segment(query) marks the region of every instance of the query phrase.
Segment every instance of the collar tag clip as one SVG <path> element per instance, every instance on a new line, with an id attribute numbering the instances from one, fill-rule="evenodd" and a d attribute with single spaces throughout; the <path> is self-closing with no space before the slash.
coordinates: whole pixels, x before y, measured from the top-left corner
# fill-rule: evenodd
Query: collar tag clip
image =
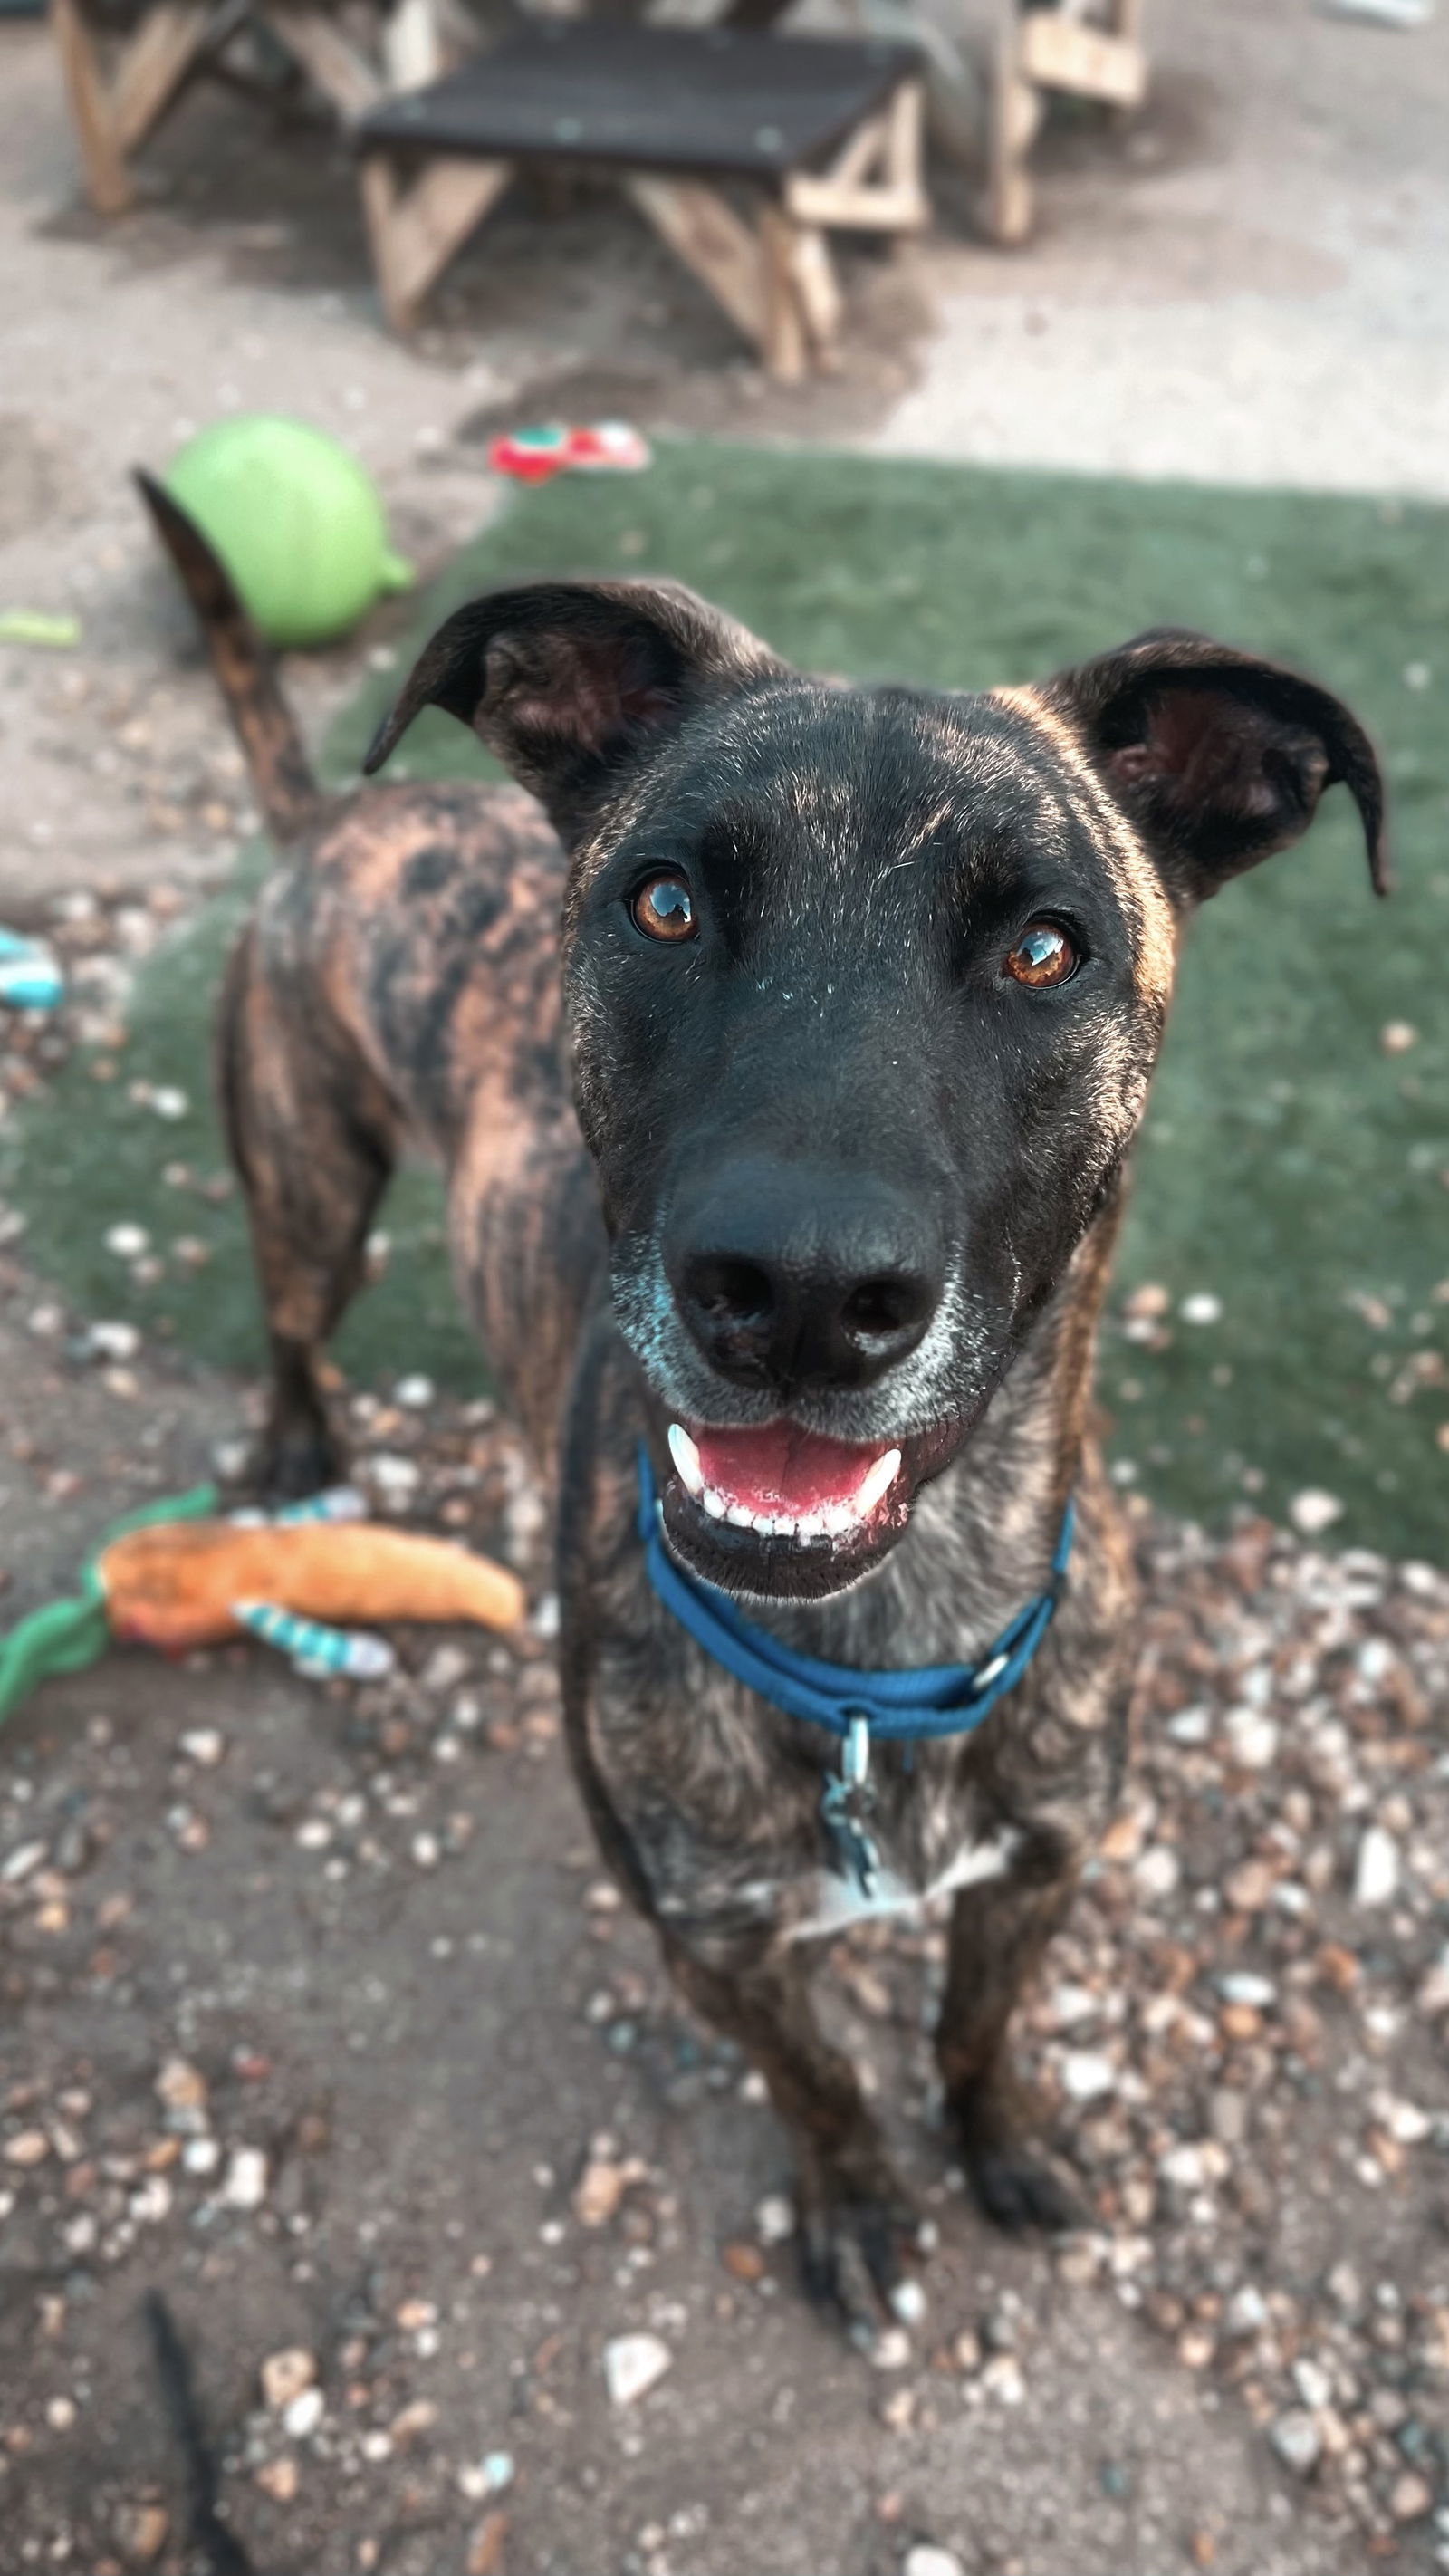
<path id="1" fill-rule="evenodd" d="M 840 1771 L 826 1776 L 822 1790 L 821 1813 L 845 1874 L 852 1880 L 866 1902 L 872 1898 L 880 1877 L 880 1852 L 866 1821 L 875 1808 L 875 1791 L 868 1778 L 870 1754 L 869 1720 L 859 1712 L 850 1712 L 842 1745 Z"/>

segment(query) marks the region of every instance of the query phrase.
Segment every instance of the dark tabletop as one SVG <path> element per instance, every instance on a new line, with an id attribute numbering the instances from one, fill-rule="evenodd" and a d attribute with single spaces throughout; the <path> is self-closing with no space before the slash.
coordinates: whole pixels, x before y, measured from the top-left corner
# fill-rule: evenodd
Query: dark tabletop
<path id="1" fill-rule="evenodd" d="M 438 82 L 379 104 L 356 127 L 359 148 L 387 143 L 487 157 L 618 162 L 639 168 L 774 177 L 810 165 L 885 101 L 920 62 L 911 46 L 864 40 L 793 38 L 720 28 L 693 30 L 606 27 L 572 23 L 521 28 Z"/>

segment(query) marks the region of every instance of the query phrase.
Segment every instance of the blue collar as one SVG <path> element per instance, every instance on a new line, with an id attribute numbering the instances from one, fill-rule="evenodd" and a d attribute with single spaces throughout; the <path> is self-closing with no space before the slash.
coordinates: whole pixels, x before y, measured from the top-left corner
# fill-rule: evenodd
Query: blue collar
<path id="1" fill-rule="evenodd" d="M 1017 1613 L 979 1663 L 881 1671 L 856 1670 L 797 1652 L 743 1616 L 727 1594 L 685 1573 L 670 1556 L 662 1538 L 662 1508 L 643 1443 L 638 1452 L 639 1529 L 650 1584 L 662 1603 L 715 1662 L 782 1712 L 823 1728 L 845 1744 L 841 1776 L 828 1779 L 821 1808 L 843 1857 L 868 1897 L 880 1864 L 861 1820 L 869 1805 L 866 1782 L 871 1742 L 906 1742 L 971 1734 L 996 1703 L 1020 1681 L 1045 1634 L 1064 1584 L 1074 1529 L 1074 1504 L 1066 1505 L 1048 1584 Z"/>

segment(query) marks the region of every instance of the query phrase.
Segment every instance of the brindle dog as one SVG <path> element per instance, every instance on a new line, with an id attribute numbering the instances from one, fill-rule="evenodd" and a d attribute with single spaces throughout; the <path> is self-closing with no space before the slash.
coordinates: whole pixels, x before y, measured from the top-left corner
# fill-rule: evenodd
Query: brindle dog
<path id="1" fill-rule="evenodd" d="M 572 1760 L 601 1844 L 694 2007 L 751 2053 L 793 2138 L 806 2278 L 866 2335 L 883 2301 L 915 2306 L 900 2260 L 916 2231 L 849 2062 L 819 2034 L 808 2002 L 813 1939 L 864 1911 L 955 1891 L 938 2053 L 950 2126 L 982 2209 L 1006 2227 L 1067 2222 L 1071 2202 L 1025 2146 L 1004 2045 L 1012 2009 L 1111 1807 L 1123 1759 L 1134 1606 L 1130 1561 L 1088 1424 L 1093 1329 L 1186 918 L 1226 880 L 1299 837 L 1331 782 L 1350 787 L 1382 891 L 1382 788 L 1371 744 L 1344 706 L 1305 679 L 1189 633 L 1154 633 L 1042 685 L 969 696 L 820 684 L 682 588 L 646 582 L 541 583 L 490 595 L 451 616 L 425 651 L 366 763 L 375 771 L 424 705 L 443 706 L 503 757 L 521 786 L 393 785 L 324 801 L 262 655 L 207 549 L 154 490 L 150 502 L 196 602 L 272 827 L 299 852 L 269 883 L 229 971 L 220 1032 L 226 1119 L 247 1198 L 276 1367 L 265 1481 L 294 1494 L 338 1473 L 316 1361 L 362 1275 L 364 1238 L 404 1140 L 428 1147 L 447 1171 L 453 1264 L 480 1337 L 557 1493 L 564 1696 Z M 1045 1580 L 1067 1497 L 1076 1495 L 1076 1540 L 1057 1616 L 1024 1679 L 970 1737 L 879 1750 L 874 1769 L 882 1874 L 869 1905 L 839 1872 L 819 1807 L 833 1742 L 750 1694 L 703 1654 L 650 1589 L 635 1521 L 638 1442 L 652 1458 L 672 1557 L 800 1649 L 860 1668 L 974 1660 Z"/>

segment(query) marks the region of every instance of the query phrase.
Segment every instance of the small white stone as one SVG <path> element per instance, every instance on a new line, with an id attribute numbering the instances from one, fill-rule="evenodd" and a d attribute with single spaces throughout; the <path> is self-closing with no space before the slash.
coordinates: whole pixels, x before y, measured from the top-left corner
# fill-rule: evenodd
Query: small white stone
<path id="1" fill-rule="evenodd" d="M 1353 1893 L 1355 1905 L 1370 1908 L 1389 1904 L 1397 1893 L 1400 1880 L 1400 1859 L 1398 1843 L 1392 1835 L 1379 1825 L 1369 1825 L 1361 1836 L 1356 1861 Z"/>
<path id="2" fill-rule="evenodd" d="M 1087 2102 L 1101 2097 L 1114 2090 L 1116 2083 L 1116 2072 L 1110 2059 L 1097 2051 L 1071 2050 L 1064 2053 L 1060 2065 L 1061 2082 L 1070 2099 L 1079 2102 Z"/>
<path id="3" fill-rule="evenodd" d="M 961 2561 L 950 2551 L 929 2543 L 921 2543 L 913 2546 L 908 2552 L 903 2563 L 902 2576 L 966 2576 Z"/>
<path id="4" fill-rule="evenodd" d="M 609 2400 L 617 2409 L 632 2405 L 658 2383 L 671 2367 L 673 2357 L 667 2345 L 655 2334 L 636 2331 L 614 2338 L 604 2347 L 603 2364 Z"/>
<path id="5" fill-rule="evenodd" d="M 1258 2010 L 1269 2009 L 1277 2000 L 1277 1987 L 1271 1979 L 1250 1971 L 1232 1971 L 1217 1978 L 1218 1990 L 1225 2002 Z"/>
<path id="6" fill-rule="evenodd" d="M 1293 2363 L 1292 2374 L 1294 2385 L 1305 2406 L 1315 2411 L 1328 2406 L 1333 2398 L 1333 2383 L 1328 2373 L 1321 2364 L 1309 2356 L 1302 2356 Z"/>
<path id="7" fill-rule="evenodd" d="M 927 2304 L 924 2290 L 920 2282 L 913 2278 L 906 2278 L 897 2283 L 890 2296 L 891 2309 L 901 2325 L 909 2328 L 919 2325 L 925 2317 Z"/>
<path id="8" fill-rule="evenodd" d="M 758 2203 L 755 2214 L 756 2235 L 764 2246 L 773 2246 L 787 2242 L 794 2233 L 796 2221 L 793 2203 L 785 2194 L 769 2194 Z"/>
<path id="9" fill-rule="evenodd" d="M 1372 2114 L 1396 2143 L 1409 2146 L 1423 2144 L 1432 2133 L 1434 2124 L 1429 2115 L 1413 2102 L 1389 2094 L 1377 2093 L 1371 2098 L 1370 2107 Z"/>
<path id="10" fill-rule="evenodd" d="M 169 1122 L 178 1122 L 186 1116 L 191 1105 L 188 1094 L 176 1086 L 158 1085 L 151 1090 L 148 1104 L 154 1114 Z"/>
<path id="11" fill-rule="evenodd" d="M 1175 1891 L 1180 1881 L 1181 1869 L 1177 1852 L 1167 1845 L 1159 1844 L 1149 1847 L 1139 1858 L 1133 1869 L 1134 1881 L 1148 1898 L 1165 1898 Z"/>
<path id="12" fill-rule="evenodd" d="M 104 1238 L 105 1248 L 118 1258 L 129 1261 L 141 1258 L 149 1249 L 150 1237 L 146 1229 L 134 1223 L 119 1223 L 109 1228 Z"/>
<path id="13" fill-rule="evenodd" d="M 1276 2455 L 1294 2474 L 1306 2478 L 1318 2463 L 1322 2447 L 1321 2437 L 1311 2414 L 1302 2409 L 1291 2409 L 1280 2415 L 1272 2426 L 1270 2438 Z"/>
<path id="14" fill-rule="evenodd" d="M 300 2439 L 311 2435 L 320 2425 L 325 2409 L 324 2393 L 316 2385 L 308 2387 L 291 2400 L 282 2411 L 283 2427 L 289 2436 Z"/>
<path id="15" fill-rule="evenodd" d="M 908 2335 L 901 2325 L 887 2327 L 873 2336 L 866 2348 L 867 2356 L 872 2366 L 881 2372 L 894 2372 L 908 2367 L 912 2358 L 912 2349 Z"/>
<path id="16" fill-rule="evenodd" d="M 395 1400 L 407 1410 L 425 1410 L 433 1403 L 436 1391 L 433 1381 L 423 1373 L 407 1375 L 395 1386 Z"/>
<path id="17" fill-rule="evenodd" d="M 471 1668 L 470 1658 L 462 1648 L 450 1643 L 445 1643 L 434 1648 L 423 1665 L 419 1678 L 421 1687 L 431 1695 L 445 1695 L 457 1689 L 468 1678 Z"/>
<path id="18" fill-rule="evenodd" d="M 267 2160 L 263 2151 L 253 2147 L 239 2147 L 233 2150 L 222 2186 L 221 2197 L 231 2207 L 246 2211 L 258 2209 L 265 2200 L 267 2187 Z"/>
<path id="19" fill-rule="evenodd" d="M 1097 2018 L 1101 2010 L 1101 1998 L 1088 1987 L 1065 1981 L 1051 1990 L 1046 1999 L 1052 2025 L 1060 2032 Z"/>
<path id="20" fill-rule="evenodd" d="M 1197 2144 L 1186 2142 L 1169 2151 L 1160 2158 L 1157 2170 L 1162 2180 L 1179 2188 L 1193 2190 L 1200 2188 L 1204 2178 L 1202 2152 Z"/>
<path id="21" fill-rule="evenodd" d="M 199 1728 L 186 1731 L 180 1738 L 180 1749 L 185 1756 L 200 1767 L 215 1767 L 222 1760 L 225 1749 L 225 1740 L 219 1730 L 212 1728 Z"/>
<path id="22" fill-rule="evenodd" d="M 1247 2283 L 1232 2295 L 1226 2308 L 1224 2322 L 1229 2334 L 1240 2337 L 1256 2334 L 1269 2322 L 1269 2310 L 1265 2298 L 1256 2284 Z"/>
<path id="23" fill-rule="evenodd" d="M 1211 1733 L 1211 1712 L 1205 1704 L 1195 1704 L 1176 1713 L 1167 1720 L 1166 1733 L 1176 1743 L 1189 1746 L 1202 1745 L 1208 1741 Z"/>
<path id="24" fill-rule="evenodd" d="M 1288 1505 L 1289 1516 L 1295 1528 L 1305 1536 L 1315 1536 L 1324 1532 L 1342 1517 L 1345 1507 L 1340 1499 L 1321 1489 L 1307 1488 L 1294 1495 Z"/>
<path id="25" fill-rule="evenodd" d="M 182 2147 L 181 2159 L 184 2170 L 195 2176 L 205 2177 L 215 2172 L 220 2159 L 218 2142 L 208 2134 L 187 2139 Z"/>
<path id="26" fill-rule="evenodd" d="M 91 1349 L 97 1356 L 116 1363 L 123 1363 L 133 1360 L 140 1353 L 141 1335 L 134 1325 L 124 1321 L 101 1320 L 91 1324 L 87 1336 Z"/>
<path id="27" fill-rule="evenodd" d="M 1179 1313 L 1183 1321 L 1195 1326 L 1209 1326 L 1221 1320 L 1223 1309 L 1221 1298 L 1210 1292 L 1196 1292 L 1181 1300 Z"/>
<path id="28" fill-rule="evenodd" d="M 1233 1759 L 1244 1769 L 1265 1770 L 1276 1760 L 1280 1738 L 1278 1724 L 1250 1705 L 1243 1704 L 1229 1710 L 1226 1726 Z"/>
<path id="29" fill-rule="evenodd" d="M 0 1880 L 7 1884 L 18 1884 L 31 1874 L 45 1859 L 48 1846 L 42 1839 L 18 1845 L 0 1866 Z"/>
<path id="30" fill-rule="evenodd" d="M 371 1478 L 387 1501 L 405 1502 L 413 1496 L 420 1481 L 421 1470 L 412 1458 L 392 1452 L 377 1452 L 367 1463 Z"/>

